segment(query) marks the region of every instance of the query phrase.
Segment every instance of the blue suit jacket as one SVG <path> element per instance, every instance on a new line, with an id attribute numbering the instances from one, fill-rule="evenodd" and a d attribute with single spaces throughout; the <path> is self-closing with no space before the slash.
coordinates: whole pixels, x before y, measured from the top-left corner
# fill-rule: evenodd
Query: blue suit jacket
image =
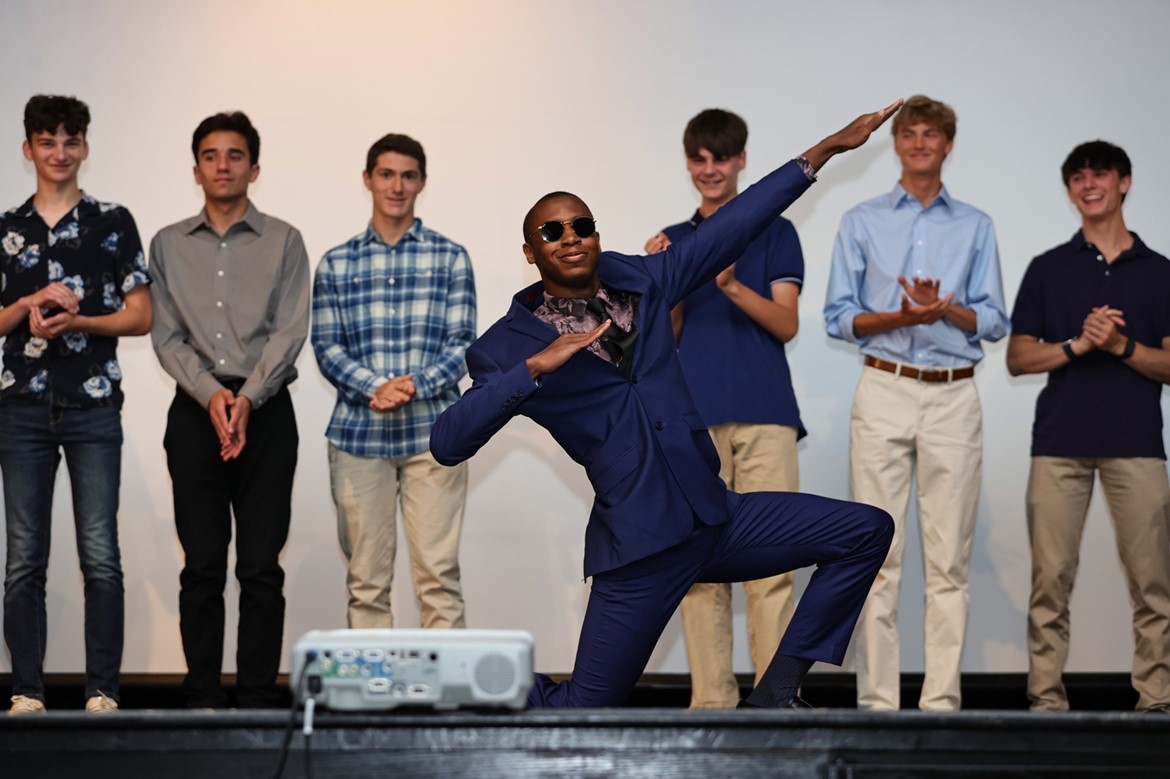
<path id="1" fill-rule="evenodd" d="M 573 460 L 583 465 L 596 495 L 586 531 L 584 573 L 588 577 L 640 560 L 681 542 L 692 532 L 695 518 L 712 525 L 729 521 L 728 492 L 718 475 L 720 462 L 685 382 L 678 359 L 669 314 L 674 305 L 737 258 L 758 234 L 811 185 L 797 163 L 789 162 L 723 206 L 692 235 L 658 254 L 644 257 L 605 252 L 599 257 L 599 275 L 604 286 L 640 294 L 637 310 L 638 339 L 629 375 L 585 349 L 574 356 L 563 366 L 534 383 L 525 360 L 551 344 L 559 334 L 531 313 L 543 302 L 543 284 L 537 283 L 516 295 L 508 313 L 491 327 L 466 351 L 473 386 L 435 422 L 431 436 L 431 451 L 439 462 L 450 466 L 469 458 L 515 415 L 523 414 L 547 429 Z"/>

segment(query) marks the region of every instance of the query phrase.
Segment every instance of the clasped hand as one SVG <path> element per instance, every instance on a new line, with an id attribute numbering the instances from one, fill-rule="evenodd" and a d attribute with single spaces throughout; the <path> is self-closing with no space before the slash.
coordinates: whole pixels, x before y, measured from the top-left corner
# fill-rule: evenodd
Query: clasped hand
<path id="1" fill-rule="evenodd" d="M 58 281 L 47 285 L 25 299 L 29 307 L 29 327 L 33 336 L 49 340 L 53 339 L 70 330 L 74 319 L 79 312 L 79 296 L 71 289 Z M 51 316 L 46 316 L 46 312 L 55 309 L 59 310 Z"/>
<path id="2" fill-rule="evenodd" d="M 394 377 L 380 386 L 369 402 L 369 407 L 376 412 L 384 413 L 396 411 L 411 401 L 417 391 L 411 374 Z"/>
<path id="3" fill-rule="evenodd" d="M 222 388 L 213 395 L 209 404 L 209 412 L 213 426 L 221 445 L 220 455 L 224 462 L 237 458 L 245 447 L 247 427 L 251 409 L 251 399 L 242 395 L 237 396 L 230 389 Z"/>
<path id="4" fill-rule="evenodd" d="M 1122 354 L 1128 337 L 1119 330 L 1127 325 L 1122 311 L 1108 306 L 1101 306 L 1092 309 L 1083 322 L 1082 336 L 1095 348 L 1117 355 Z"/>
<path id="5" fill-rule="evenodd" d="M 898 280 L 904 291 L 901 300 L 901 313 L 906 319 L 908 324 L 931 324 L 945 316 L 953 300 L 953 293 L 948 293 L 945 297 L 939 298 L 941 279 L 920 278 L 916 276 L 909 280 L 899 275 Z"/>

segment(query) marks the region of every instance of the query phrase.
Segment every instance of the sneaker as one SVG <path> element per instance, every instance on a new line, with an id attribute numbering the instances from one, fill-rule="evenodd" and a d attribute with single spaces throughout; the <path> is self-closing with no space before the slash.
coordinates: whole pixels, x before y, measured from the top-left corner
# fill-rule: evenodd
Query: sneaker
<path id="1" fill-rule="evenodd" d="M 27 696 L 21 695 L 15 695 L 11 697 L 11 706 L 8 713 L 11 716 L 36 713 L 44 713 L 47 709 L 41 700 Z"/>
<path id="2" fill-rule="evenodd" d="M 96 695 L 88 699 L 86 703 L 85 709 L 87 713 L 106 713 L 118 711 L 119 707 L 117 702 L 98 691 Z"/>

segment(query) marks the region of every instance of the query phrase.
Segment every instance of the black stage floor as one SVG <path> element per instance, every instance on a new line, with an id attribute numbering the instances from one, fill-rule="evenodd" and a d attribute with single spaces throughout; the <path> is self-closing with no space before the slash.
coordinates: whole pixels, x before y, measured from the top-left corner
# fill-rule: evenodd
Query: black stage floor
<path id="1" fill-rule="evenodd" d="M 318 710 L 308 750 L 298 716 L 283 777 L 365 777 L 821 777 L 828 778 L 987 776 L 1106 777 L 1170 777 L 1170 715 L 1082 709 L 1087 704 L 1133 698 L 1124 694 L 1123 675 L 1069 678 L 1073 701 L 1083 710 L 1063 714 L 1032 714 L 1022 708 L 1022 675 L 964 677 L 965 704 L 979 699 L 1020 701 L 997 708 L 975 708 L 944 714 L 909 711 L 876 714 L 844 707 L 799 711 L 690 711 L 685 708 L 686 685 L 671 677 L 646 678 L 626 708 L 609 710 L 443 713 L 402 710 L 373 714 L 337 714 Z M 76 699 L 55 708 L 53 694 L 80 693 L 59 681 L 50 689 L 49 714 L 0 719 L 0 777 L 71 777 L 263 778 L 275 775 L 290 720 L 287 710 L 194 712 L 177 709 L 130 707 L 131 700 L 176 695 L 174 685 L 150 685 L 129 680 L 120 713 L 100 716 L 81 713 Z M 812 675 L 804 687 L 805 696 L 824 706 L 853 687 L 851 674 Z M 912 676 L 904 693 L 916 693 Z"/>
<path id="2" fill-rule="evenodd" d="M 1149 777 L 1170 775 L 1170 716 L 1127 713 L 1038 714 L 985 711 L 932 714 L 909 711 L 879 714 L 846 710 L 694 712 L 676 709 L 622 709 L 561 712 L 533 711 L 509 714 L 471 712 L 316 716 L 309 751 L 299 727 L 294 735 L 284 777 L 602 777 L 791 777 L 825 778 L 986 776 Z M 285 712 L 129 711 L 102 717 L 67 711 L 0 720 L 1 773 L 7 777 L 165 777 L 171 779 L 275 776 L 288 718 Z"/>

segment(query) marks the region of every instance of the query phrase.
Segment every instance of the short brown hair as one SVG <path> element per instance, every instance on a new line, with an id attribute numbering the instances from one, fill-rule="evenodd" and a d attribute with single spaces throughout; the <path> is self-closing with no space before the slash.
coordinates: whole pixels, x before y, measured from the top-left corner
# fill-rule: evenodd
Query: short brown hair
<path id="1" fill-rule="evenodd" d="M 744 151 L 748 135 L 748 128 L 743 119 L 732 112 L 720 109 L 708 109 L 701 112 L 690 120 L 685 129 L 683 138 L 684 150 L 688 158 L 697 158 L 701 148 L 706 148 L 716 160 L 725 160 L 739 155 Z"/>
<path id="2" fill-rule="evenodd" d="M 894 118 L 891 131 L 895 137 L 905 128 L 916 124 L 923 123 L 936 127 L 944 133 L 948 141 L 953 141 L 956 133 L 957 118 L 953 109 L 946 104 L 923 95 L 914 95 L 905 101 L 904 105 Z"/>
<path id="3" fill-rule="evenodd" d="M 366 174 L 372 174 L 377 164 L 378 158 L 385 153 L 396 153 L 413 158 L 417 161 L 421 178 L 426 180 L 426 157 L 423 147 L 419 142 L 407 135 L 391 133 L 382 137 L 371 146 L 367 153 L 366 168 Z"/>

